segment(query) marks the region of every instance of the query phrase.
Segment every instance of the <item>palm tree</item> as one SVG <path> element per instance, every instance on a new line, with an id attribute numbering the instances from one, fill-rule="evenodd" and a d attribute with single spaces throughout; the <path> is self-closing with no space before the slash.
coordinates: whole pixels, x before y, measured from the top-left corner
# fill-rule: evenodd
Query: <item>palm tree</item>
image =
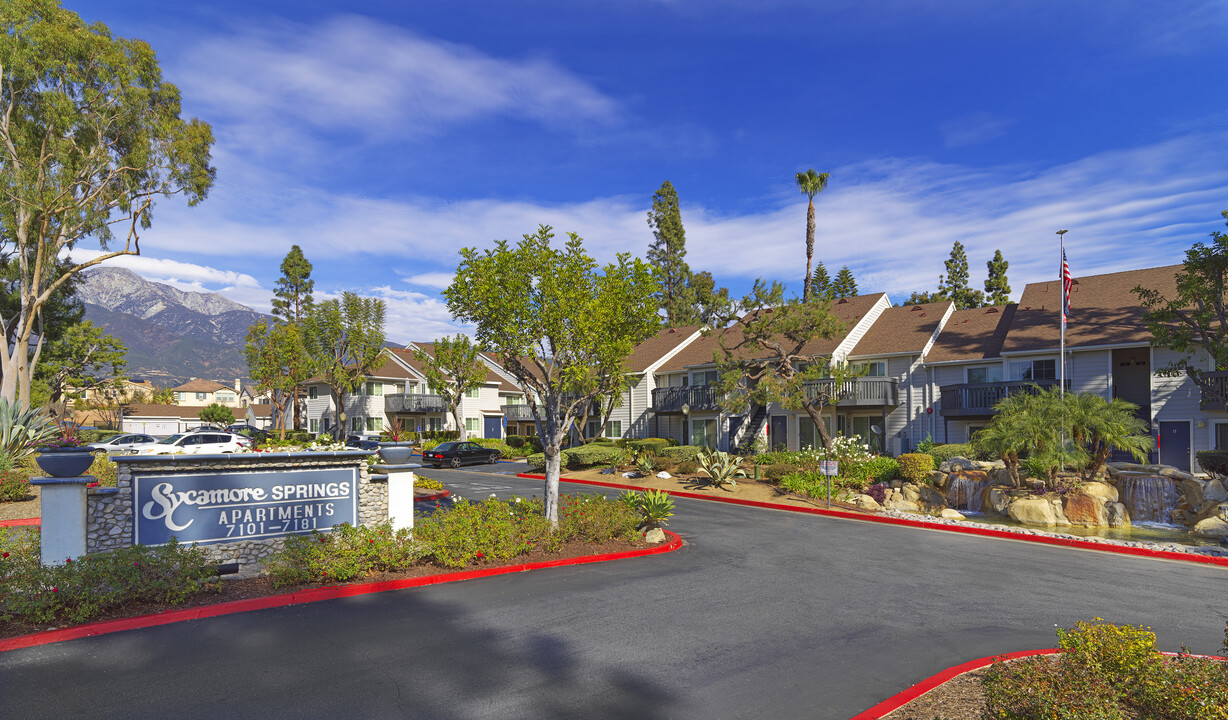
<path id="1" fill-rule="evenodd" d="M 815 214 L 813 200 L 815 195 L 821 192 L 826 188 L 830 173 L 818 173 L 812 168 L 796 174 L 796 181 L 800 191 L 808 196 L 809 202 L 807 218 L 806 251 L 806 267 L 803 282 L 803 302 L 807 301 L 810 295 L 811 277 L 811 269 L 814 247 L 815 225 Z"/>
<path id="2" fill-rule="evenodd" d="M 1086 450 L 1088 460 L 1081 477 L 1085 481 L 1093 481 L 1115 448 L 1128 452 L 1139 462 L 1145 461 L 1154 444 L 1145 423 L 1134 414 L 1137 406 L 1119 398 L 1107 400 L 1102 396 L 1092 393 L 1075 393 L 1066 395 L 1065 403 L 1071 440 Z"/>

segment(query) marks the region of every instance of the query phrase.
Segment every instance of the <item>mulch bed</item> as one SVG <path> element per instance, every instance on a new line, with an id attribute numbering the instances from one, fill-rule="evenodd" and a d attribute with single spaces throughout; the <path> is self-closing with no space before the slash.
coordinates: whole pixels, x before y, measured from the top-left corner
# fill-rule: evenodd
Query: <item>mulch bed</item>
<path id="1" fill-rule="evenodd" d="M 884 720 L 933 720 L 938 717 L 944 720 L 980 720 L 985 706 L 985 700 L 980 681 L 989 668 L 979 668 L 957 676 L 881 718 Z"/>
<path id="2" fill-rule="evenodd" d="M 519 556 L 507 562 L 491 561 L 471 564 L 463 568 L 446 568 L 430 564 L 418 566 L 403 572 L 389 573 L 374 573 L 348 583 L 307 583 L 276 588 L 268 577 L 223 579 L 217 591 L 206 591 L 182 604 L 173 606 L 154 603 L 129 603 L 97 616 L 88 622 L 95 622 L 155 613 L 173 609 L 180 609 L 282 594 L 323 587 L 414 578 L 433 575 L 444 575 L 509 565 L 516 565 L 620 552 L 651 547 L 642 541 L 631 543 L 615 540 L 598 543 L 572 541 L 565 543 L 558 553 L 536 551 Z M 46 630 L 57 629 L 68 626 L 54 623 L 38 624 L 0 623 L 0 640 Z"/>

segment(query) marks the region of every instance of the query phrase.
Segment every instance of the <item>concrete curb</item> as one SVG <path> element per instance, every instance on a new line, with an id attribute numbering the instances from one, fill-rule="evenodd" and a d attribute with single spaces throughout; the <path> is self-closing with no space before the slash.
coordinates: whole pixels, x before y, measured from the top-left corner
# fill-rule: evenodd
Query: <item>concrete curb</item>
<path id="1" fill-rule="evenodd" d="M 877 720 L 961 674 L 988 666 L 999 660 L 1011 660 L 1027 657 L 1051 655 L 1061 652 L 1058 648 L 1007 653 L 969 661 L 952 667 L 930 677 L 853 717 L 849 720 Z M 1190 655 L 1190 657 L 1204 658 L 1224 661 L 1228 658 L 1204 655 Z M 1160 652 L 1163 656 L 1176 657 L 1180 653 Z"/>
<path id="2" fill-rule="evenodd" d="M 409 588 L 426 586 L 542 569 L 579 565 L 667 553 L 679 549 L 683 543 L 677 534 L 666 530 L 669 542 L 650 548 L 457 572 L 396 580 L 323 587 L 276 595 L 163 612 L 154 614 L 98 622 L 67 628 L 46 631 L 0 640 L 0 652 L 8 651 L 129 630 L 245 612 L 303 604 Z"/>
<path id="3" fill-rule="evenodd" d="M 450 491 L 444 489 L 433 494 L 420 496 L 415 496 L 414 501 L 417 502 L 425 502 L 438 500 L 446 498 L 451 495 Z"/>
<path id="4" fill-rule="evenodd" d="M 775 503 L 729 498 L 715 497 L 682 491 L 663 490 L 673 496 L 769 509 L 813 514 L 869 522 L 873 522 L 934 530 L 1069 547 L 1113 553 L 1228 567 L 1228 558 L 1115 545 L 1062 538 L 1022 534 L 984 528 L 947 525 L 916 520 L 872 515 L 819 508 L 802 508 Z M 590 480 L 560 478 L 560 481 L 622 490 L 645 491 L 644 487 Z M 542 475 L 522 473 L 517 476 L 528 479 L 545 479 Z"/>
<path id="5" fill-rule="evenodd" d="M 25 518 L 21 519 L 17 519 L 0 521 L 0 527 L 10 527 L 33 526 L 41 526 L 41 518 Z"/>

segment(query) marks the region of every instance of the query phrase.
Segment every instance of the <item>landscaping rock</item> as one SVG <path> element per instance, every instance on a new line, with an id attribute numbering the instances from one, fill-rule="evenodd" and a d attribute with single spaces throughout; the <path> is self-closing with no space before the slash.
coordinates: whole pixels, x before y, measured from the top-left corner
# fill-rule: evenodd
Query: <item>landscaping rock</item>
<path id="1" fill-rule="evenodd" d="M 1105 505 L 1106 516 L 1107 522 L 1110 527 L 1123 527 L 1130 526 L 1131 523 L 1127 508 L 1123 503 L 1117 502 L 1110 502 Z"/>
<path id="2" fill-rule="evenodd" d="M 949 474 L 935 470 L 930 472 L 930 482 L 935 486 L 940 487 L 945 487 L 949 479 Z"/>
<path id="3" fill-rule="evenodd" d="M 1212 517 L 1200 521 L 1195 525 L 1191 531 L 1192 534 L 1204 537 L 1221 538 L 1228 537 L 1228 521 L 1220 517 Z"/>
<path id="4" fill-rule="evenodd" d="M 1118 502 L 1120 498 L 1117 488 L 1107 483 L 1095 481 L 1083 484 L 1080 488 L 1080 492 L 1110 502 Z"/>
<path id="5" fill-rule="evenodd" d="M 894 479 L 889 484 L 890 488 L 895 490 L 899 490 L 903 485 L 903 481 L 898 479 Z"/>
<path id="6" fill-rule="evenodd" d="M 901 494 L 904 501 L 909 502 L 917 502 L 921 497 L 921 487 L 912 483 L 906 483 L 901 489 Z"/>
<path id="7" fill-rule="evenodd" d="M 1177 491 L 1181 496 L 1182 504 L 1189 508 L 1197 508 L 1204 504 L 1203 485 L 1201 481 L 1194 479 L 1190 480 L 1182 480 L 1177 483 Z"/>
<path id="8" fill-rule="evenodd" d="M 1228 517 L 1228 503 L 1205 502 L 1193 515 L 1192 521 L 1188 521 L 1184 524 L 1193 525 L 1202 520 L 1213 517 Z"/>
<path id="9" fill-rule="evenodd" d="M 1007 508 L 1013 500 L 1013 498 L 1008 491 L 995 487 L 989 489 L 984 498 L 982 506 L 986 510 L 991 510 L 997 514 L 1005 514 Z"/>
<path id="10" fill-rule="evenodd" d="M 1107 524 L 1107 516 L 1102 499 L 1080 491 L 1068 493 L 1062 498 L 1063 511 L 1070 525 L 1093 527 Z"/>
<path id="11" fill-rule="evenodd" d="M 1219 502 L 1228 501 L 1228 490 L 1226 490 L 1221 480 L 1214 479 L 1207 482 L 1202 489 L 1202 497 L 1204 501 L 1208 501 Z"/>
<path id="12" fill-rule="evenodd" d="M 851 497 L 851 502 L 857 507 L 862 510 L 873 511 L 879 511 L 884 508 L 872 497 L 864 494 L 859 494 Z"/>
<path id="13" fill-rule="evenodd" d="M 651 544 L 658 544 L 664 542 L 667 538 L 663 530 L 659 528 L 654 528 L 647 531 L 644 537 L 645 541 Z"/>
<path id="14" fill-rule="evenodd" d="M 1110 462 L 1105 465 L 1106 469 L 1111 475 L 1115 475 L 1119 471 L 1143 471 L 1145 466 L 1137 463 L 1121 462 Z"/>
<path id="15" fill-rule="evenodd" d="M 1039 525 L 1057 525 L 1058 521 L 1053 505 L 1047 498 L 1033 497 L 1016 498 L 1006 509 L 1007 514 L 1013 519 L 1021 523 Z"/>
<path id="16" fill-rule="evenodd" d="M 639 473 L 633 472 L 625 472 L 620 475 L 624 478 L 632 479 L 640 477 Z"/>
<path id="17" fill-rule="evenodd" d="M 945 508 L 940 512 L 939 516 L 945 519 L 960 520 L 966 519 L 965 516 L 956 510 L 949 508 Z"/>
<path id="18" fill-rule="evenodd" d="M 662 471 L 656 474 L 656 479 L 670 479 L 672 476 L 668 472 Z"/>
<path id="19" fill-rule="evenodd" d="M 1174 467 L 1165 465 L 1156 465 L 1152 466 L 1148 466 L 1147 471 L 1156 473 L 1156 474 L 1181 480 L 1195 480 L 1196 478 L 1191 474 L 1180 470 Z"/>

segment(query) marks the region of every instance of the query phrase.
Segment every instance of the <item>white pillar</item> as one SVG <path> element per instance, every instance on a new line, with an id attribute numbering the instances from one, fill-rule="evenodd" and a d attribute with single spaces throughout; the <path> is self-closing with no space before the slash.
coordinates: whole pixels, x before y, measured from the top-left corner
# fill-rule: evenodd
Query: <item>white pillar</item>
<path id="1" fill-rule="evenodd" d="M 31 477 L 31 484 L 40 486 L 41 516 L 41 560 L 44 565 L 61 564 L 68 559 L 83 556 L 86 552 L 86 526 L 87 484 L 96 480 L 90 476 L 80 476 L 71 478 Z"/>
<path id="2" fill-rule="evenodd" d="M 420 467 L 420 464 L 413 463 L 402 465 L 375 465 L 375 472 L 386 473 L 388 477 L 388 517 L 394 529 L 412 529 L 414 520 L 414 487 L 415 477 L 414 470 Z"/>

